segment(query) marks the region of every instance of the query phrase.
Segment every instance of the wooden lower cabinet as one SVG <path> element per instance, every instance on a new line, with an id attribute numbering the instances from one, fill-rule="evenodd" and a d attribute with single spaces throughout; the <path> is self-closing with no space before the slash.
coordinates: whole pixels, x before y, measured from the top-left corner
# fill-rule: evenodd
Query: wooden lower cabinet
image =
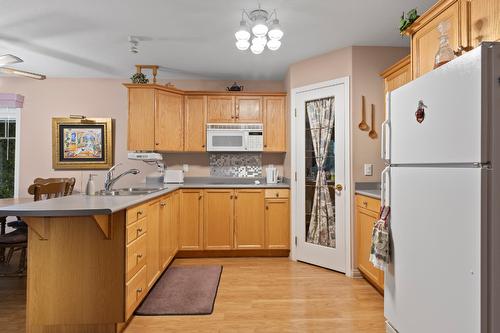
<path id="1" fill-rule="evenodd" d="M 357 256 L 358 268 L 365 278 L 375 286 L 379 291 L 383 293 L 384 285 L 384 272 L 374 267 L 369 260 L 373 227 L 379 216 L 380 201 L 375 199 L 359 195 L 356 195 L 356 210 L 357 250 Z"/>
<path id="2" fill-rule="evenodd" d="M 264 196 L 264 190 L 256 189 L 239 189 L 235 191 L 235 226 L 234 247 L 237 249 L 263 249 L 265 246 L 264 242 L 265 236 Z"/>
<path id="3" fill-rule="evenodd" d="M 203 230 L 204 238 L 204 250 L 228 250 L 233 248 L 233 230 L 234 208 L 234 190 L 230 189 L 208 189 L 204 191 L 204 226 Z"/>
<path id="4" fill-rule="evenodd" d="M 203 250 L 203 189 L 183 189 L 181 192 L 181 206 L 179 228 L 179 250 Z"/>
<path id="5" fill-rule="evenodd" d="M 160 200 L 156 200 L 149 204 L 148 211 L 148 230 L 146 234 L 147 236 L 147 286 L 150 287 L 153 285 L 160 273 L 161 264 L 160 257 Z"/>
<path id="6" fill-rule="evenodd" d="M 288 199 L 273 199 L 265 199 L 265 247 L 269 249 L 290 249 L 290 221 L 289 214 L 290 208 Z"/>

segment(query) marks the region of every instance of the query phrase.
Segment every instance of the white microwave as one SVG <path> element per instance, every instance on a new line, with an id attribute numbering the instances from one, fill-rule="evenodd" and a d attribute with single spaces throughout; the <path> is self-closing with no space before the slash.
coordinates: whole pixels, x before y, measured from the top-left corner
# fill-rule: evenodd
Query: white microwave
<path id="1" fill-rule="evenodd" d="M 207 124 L 206 136 L 207 134 L 207 151 L 232 152 L 259 151 L 263 151 L 263 124 L 237 124 L 233 123 L 227 124 L 217 123 Z"/>

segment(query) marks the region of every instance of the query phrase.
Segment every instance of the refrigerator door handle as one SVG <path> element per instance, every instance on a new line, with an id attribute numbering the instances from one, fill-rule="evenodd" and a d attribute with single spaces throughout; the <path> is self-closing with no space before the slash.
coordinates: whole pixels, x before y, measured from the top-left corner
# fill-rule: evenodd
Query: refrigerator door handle
<path id="1" fill-rule="evenodd" d="M 382 171 L 381 176 L 381 207 L 390 206 L 390 166 L 388 166 Z"/>
<path id="2" fill-rule="evenodd" d="M 390 106 L 390 99 L 391 93 L 387 92 L 385 97 L 386 97 L 385 105 L 386 107 L 386 120 L 382 123 L 381 134 L 381 158 L 387 163 L 391 162 L 390 161 L 390 145 L 389 148 L 390 142 Z"/>

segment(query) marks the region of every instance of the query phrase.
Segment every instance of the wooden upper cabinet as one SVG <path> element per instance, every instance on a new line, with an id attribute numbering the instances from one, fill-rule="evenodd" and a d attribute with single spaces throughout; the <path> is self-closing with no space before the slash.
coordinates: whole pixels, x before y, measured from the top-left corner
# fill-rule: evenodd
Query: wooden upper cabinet
<path id="1" fill-rule="evenodd" d="M 409 54 L 408 56 L 402 59 L 384 71 L 380 75 L 384 80 L 384 93 L 392 91 L 398 88 L 411 81 L 412 74 L 411 73 L 411 59 Z"/>
<path id="2" fill-rule="evenodd" d="M 474 47 L 478 46 L 483 41 L 498 41 L 500 38 L 500 1 L 496 0 L 471 0 L 465 1 L 463 0 L 462 9 L 462 31 L 466 31 L 468 33 L 463 33 L 462 40 L 463 40 L 462 45 L 468 45 Z"/>
<path id="3" fill-rule="evenodd" d="M 181 205 L 179 229 L 179 250 L 203 250 L 203 190 L 195 189 L 184 189 L 181 193 Z"/>
<path id="4" fill-rule="evenodd" d="M 235 118 L 235 100 L 234 96 L 208 96 L 207 101 L 207 123 L 223 123 L 234 122 Z"/>
<path id="5" fill-rule="evenodd" d="M 155 150 L 155 133 L 154 129 L 155 117 L 155 89 L 151 88 L 131 88 L 128 92 L 129 101 L 128 120 L 128 150 Z"/>
<path id="6" fill-rule="evenodd" d="M 184 145 L 184 151 L 197 152 L 206 151 L 206 136 L 207 96 L 185 96 L 185 110 Z"/>
<path id="7" fill-rule="evenodd" d="M 265 224 L 264 201 L 264 190 L 256 189 L 238 189 L 235 193 L 235 226 L 234 247 L 237 249 L 260 249 L 265 247 Z"/>
<path id="8" fill-rule="evenodd" d="M 230 189 L 208 189 L 204 191 L 204 227 L 203 231 L 204 235 L 204 250 L 227 250 L 233 248 L 233 225 L 234 211 L 234 190 Z"/>
<path id="9" fill-rule="evenodd" d="M 235 99 L 235 121 L 243 123 L 262 123 L 262 97 L 258 96 L 237 96 Z"/>
<path id="10" fill-rule="evenodd" d="M 271 152 L 286 152 L 286 118 L 285 97 L 263 97 L 264 117 L 264 151 Z"/>
<path id="11" fill-rule="evenodd" d="M 176 94 L 159 90 L 157 90 L 157 100 L 155 124 L 155 135 L 156 139 L 155 146 L 155 150 L 162 151 L 183 151 L 183 139 L 184 135 L 183 124 L 183 96 Z"/>
<path id="12" fill-rule="evenodd" d="M 441 11 L 436 11 L 433 17 L 430 13 L 429 21 L 426 23 L 412 35 L 412 42 L 411 46 L 412 50 L 413 74 L 414 79 L 434 69 L 435 56 L 439 48 L 439 33 L 437 29 L 438 25 L 442 22 L 448 21 L 450 26 L 448 35 L 450 47 L 454 50 L 458 50 L 461 39 L 460 30 L 460 3 L 456 1 Z"/>

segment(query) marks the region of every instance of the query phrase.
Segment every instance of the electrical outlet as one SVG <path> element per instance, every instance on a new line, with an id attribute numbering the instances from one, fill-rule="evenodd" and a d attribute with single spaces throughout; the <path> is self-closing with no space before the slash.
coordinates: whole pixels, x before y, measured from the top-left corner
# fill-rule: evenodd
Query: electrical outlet
<path id="1" fill-rule="evenodd" d="M 187 164 L 183 164 L 183 172 L 186 173 L 189 171 L 189 165 Z"/>
<path id="2" fill-rule="evenodd" d="M 367 176 L 372 176 L 373 174 L 373 164 L 364 164 L 364 175 Z"/>

